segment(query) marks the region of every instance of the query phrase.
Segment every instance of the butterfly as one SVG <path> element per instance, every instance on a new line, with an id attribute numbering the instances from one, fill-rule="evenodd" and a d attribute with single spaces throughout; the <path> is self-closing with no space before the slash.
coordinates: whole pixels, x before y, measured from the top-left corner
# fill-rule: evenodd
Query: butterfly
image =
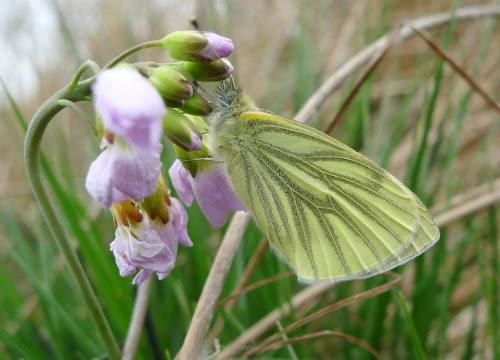
<path id="1" fill-rule="evenodd" d="M 239 90 L 225 86 L 219 94 L 222 105 L 210 120 L 209 141 L 213 157 L 223 164 L 234 189 L 269 241 L 274 252 L 288 264 L 302 282 L 313 283 L 321 280 L 340 281 L 365 278 L 387 271 L 412 259 L 430 248 L 439 238 L 439 231 L 428 211 L 416 195 L 395 177 L 359 153 L 324 133 L 296 121 L 259 110 L 250 99 Z"/>

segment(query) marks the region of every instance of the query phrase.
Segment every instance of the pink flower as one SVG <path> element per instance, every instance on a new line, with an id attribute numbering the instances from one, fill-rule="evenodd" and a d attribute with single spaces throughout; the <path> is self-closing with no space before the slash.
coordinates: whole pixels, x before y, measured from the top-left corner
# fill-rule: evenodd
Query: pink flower
<path id="1" fill-rule="evenodd" d="M 162 119 L 166 112 L 166 108 L 160 95 L 153 85 L 132 68 L 122 67 L 104 71 L 98 77 L 92 88 L 95 108 L 102 120 L 104 127 L 112 133 L 121 137 L 133 146 L 145 150 L 155 151 L 162 134 Z"/>
<path id="2" fill-rule="evenodd" d="M 229 56 L 234 50 L 234 45 L 231 39 L 217 34 L 213 32 L 203 32 L 203 35 L 207 38 L 208 42 L 204 49 L 199 54 L 203 59 L 208 60 L 213 60 Z"/>
<path id="3" fill-rule="evenodd" d="M 160 141 L 162 134 L 162 118 L 167 110 L 161 97 L 153 86 L 136 71 L 130 68 L 116 68 L 105 71 L 99 75 L 93 87 L 94 104 L 105 128 L 106 134 L 103 139 L 103 151 L 91 165 L 86 180 L 86 187 L 91 196 L 99 202 L 104 208 L 109 208 L 113 202 L 119 202 L 129 199 L 139 201 L 152 193 L 155 189 L 161 168 L 160 154 L 162 147 Z"/>
<path id="4" fill-rule="evenodd" d="M 199 171 L 194 178 L 191 175 L 183 166 L 180 160 L 176 160 L 169 169 L 169 173 L 174 187 L 180 199 L 187 205 L 191 205 L 194 197 L 210 223 L 214 227 L 221 227 L 226 221 L 228 212 L 232 211 L 245 210 L 244 206 L 231 187 L 230 182 L 222 167 L 218 164 L 214 164 L 208 169 Z"/>
<path id="5" fill-rule="evenodd" d="M 151 152 L 132 148 L 122 144 L 108 144 L 97 158 L 92 163 L 87 174 L 85 185 L 89 194 L 105 208 L 109 208 L 113 202 L 119 202 L 131 199 L 138 201 L 151 194 L 155 189 L 161 169 L 161 162 L 160 158 L 161 146 L 158 142 L 156 152 Z"/>
<path id="6" fill-rule="evenodd" d="M 177 254 L 177 248 L 179 243 L 184 246 L 192 246 L 192 243 L 187 233 L 187 215 L 184 209 L 177 199 L 171 198 L 172 204 L 169 209 L 170 213 L 170 219 L 165 225 L 159 221 L 153 221 L 146 216 L 142 221 L 131 226 L 119 225 L 115 232 L 115 240 L 110 244 L 110 248 L 114 255 L 121 277 L 129 276 L 138 270 L 133 280 L 133 284 L 137 285 L 144 281 L 150 274 L 155 273 L 160 280 L 165 278 L 174 267 Z"/>

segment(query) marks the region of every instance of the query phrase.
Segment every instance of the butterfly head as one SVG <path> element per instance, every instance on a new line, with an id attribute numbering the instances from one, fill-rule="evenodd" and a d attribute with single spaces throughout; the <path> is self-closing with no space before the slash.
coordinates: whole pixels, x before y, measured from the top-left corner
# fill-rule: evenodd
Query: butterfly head
<path id="1" fill-rule="evenodd" d="M 237 87 L 233 78 L 234 77 L 230 77 L 230 78 L 224 81 L 220 82 L 217 89 L 217 106 L 218 110 L 225 110 L 231 108 L 235 106 L 238 100 L 241 95 L 241 88 Z"/>
<path id="2" fill-rule="evenodd" d="M 255 105 L 249 97 L 244 94 L 241 88 L 237 86 L 232 76 L 226 80 L 221 82 L 217 88 L 217 92 L 215 108 L 216 112 L 229 113 L 239 113 L 253 109 L 255 109 Z"/>

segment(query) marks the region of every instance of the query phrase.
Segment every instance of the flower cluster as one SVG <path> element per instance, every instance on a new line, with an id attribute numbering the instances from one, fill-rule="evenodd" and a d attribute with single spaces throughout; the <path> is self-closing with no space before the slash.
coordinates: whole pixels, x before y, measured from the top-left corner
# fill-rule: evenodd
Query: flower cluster
<path id="1" fill-rule="evenodd" d="M 92 89 L 93 100 L 97 115 L 96 127 L 102 150 L 90 166 L 86 180 L 86 187 L 90 195 L 105 208 L 111 210 L 116 226 L 115 237 L 110 246 L 121 276 L 128 276 L 136 273 L 132 283 L 139 284 L 154 272 L 160 280 L 167 276 L 175 264 L 178 244 L 191 247 L 192 243 L 187 233 L 187 214 L 180 201 L 171 196 L 161 173 L 162 136 L 164 135 L 173 142 L 178 154 L 203 154 L 205 159 L 210 155 L 202 135 L 205 124 L 203 117 L 213 111 L 210 105 L 197 91 L 198 81 L 216 81 L 224 79 L 231 75 L 233 68 L 226 58 L 233 50 L 232 40 L 210 32 L 177 31 L 161 39 L 161 45 L 177 62 L 170 64 L 150 64 L 145 68 L 123 65 L 104 71 L 98 75 Z M 223 225 L 229 210 L 243 208 L 220 168 L 205 160 L 202 166 L 195 165 L 185 168 L 178 159 L 170 169 L 170 176 L 181 200 L 188 206 L 196 198 L 211 224 L 216 227 Z"/>

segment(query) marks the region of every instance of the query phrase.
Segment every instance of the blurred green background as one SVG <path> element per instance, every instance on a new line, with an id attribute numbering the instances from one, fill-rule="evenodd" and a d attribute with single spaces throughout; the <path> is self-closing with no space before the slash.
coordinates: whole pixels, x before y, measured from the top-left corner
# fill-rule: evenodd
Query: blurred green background
<path id="1" fill-rule="evenodd" d="M 239 83 L 261 108 L 292 117 L 325 78 L 349 58 L 402 21 L 467 5 L 491 4 L 495 1 L 409 1 L 355 0 L 282 1 L 274 0 L 233 1 L 35 0 L 2 0 L 0 7 L 0 72 L 4 85 L 0 103 L 0 358 L 51 359 L 84 359 L 102 356 L 106 353 L 75 284 L 36 209 L 24 175 L 22 153 L 24 127 L 39 104 L 51 94 L 69 82 L 77 66 L 88 57 L 103 65 L 120 51 L 140 42 L 160 38 L 171 31 L 190 28 L 189 19 L 195 16 L 202 28 L 231 37 L 237 47 L 232 59 Z M 334 136 L 356 148 L 407 182 L 436 213 L 494 191 L 500 175 L 500 117 L 467 84 L 418 38 L 393 47 L 353 101 Z M 499 299 L 499 207 L 494 204 L 443 227 L 440 242 L 425 255 L 400 269 L 403 278 L 400 287 L 335 312 L 290 333 L 292 337 L 330 329 L 365 341 L 383 358 L 500 358 Z M 63 221 L 100 299 L 118 340 L 124 341 L 136 290 L 129 278 L 120 278 L 107 244 L 114 238 L 111 216 L 90 199 L 83 186 L 86 170 L 99 149 L 90 125 L 66 110 L 51 124 L 43 146 L 49 165 L 43 170 Z M 180 249 L 176 269 L 162 282 L 155 281 L 138 359 L 162 359 L 178 351 L 224 230 L 212 230 L 196 206 L 189 209 L 189 231 L 195 247 Z M 454 23 L 428 33 L 494 98 L 500 94 L 500 30 L 493 18 Z M 222 346 L 231 342 L 255 322 L 305 288 L 292 276 L 243 294 L 232 311 L 217 311 L 226 324 L 218 338 Z M 361 359 L 373 357 L 359 346 L 339 337 L 326 336 L 294 344 L 259 356 L 263 358 L 329 358 Z M 329 304 L 389 281 L 385 276 L 340 284 L 280 322 L 284 326 Z M 261 240 L 260 231 L 251 224 L 233 265 L 222 297 L 230 295 Z M 356 80 L 356 73 L 324 105 L 312 123 L 320 128 L 330 121 Z M 267 250 L 252 276 L 250 283 L 289 271 Z M 162 51 L 150 50 L 140 53 L 134 60 L 166 60 Z M 164 171 L 168 169 L 173 154 L 166 152 Z"/>

